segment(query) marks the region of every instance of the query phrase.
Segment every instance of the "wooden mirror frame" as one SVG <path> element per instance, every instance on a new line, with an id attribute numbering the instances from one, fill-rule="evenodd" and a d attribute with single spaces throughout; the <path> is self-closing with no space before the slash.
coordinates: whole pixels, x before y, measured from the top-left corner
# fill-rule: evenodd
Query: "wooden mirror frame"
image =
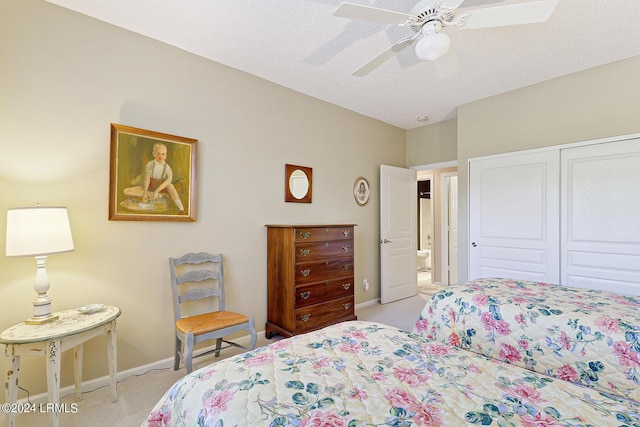
<path id="1" fill-rule="evenodd" d="M 285 164 L 285 202 L 306 203 L 312 203 L 312 168 L 288 164 Z M 301 198 L 296 198 L 292 193 L 290 186 L 290 181 L 291 175 L 297 170 L 302 171 L 306 176 L 308 180 L 308 189 L 305 195 Z"/>

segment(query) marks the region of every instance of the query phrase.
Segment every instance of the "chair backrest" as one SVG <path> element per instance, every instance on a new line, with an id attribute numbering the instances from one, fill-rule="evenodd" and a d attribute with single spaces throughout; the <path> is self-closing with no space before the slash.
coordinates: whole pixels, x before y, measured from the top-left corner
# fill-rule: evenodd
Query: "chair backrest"
<path id="1" fill-rule="evenodd" d="M 187 254 L 179 258 L 169 258 L 172 288 L 174 300 L 174 311 L 175 319 L 178 320 L 185 316 L 182 314 L 181 305 L 188 301 L 195 301 L 210 298 L 218 298 L 217 310 L 225 310 L 224 276 L 223 265 L 223 254 L 212 255 L 202 252 L 196 254 L 192 253 Z M 176 267 L 186 265 L 183 273 L 179 275 Z M 188 268 L 193 265 L 200 267 L 201 263 L 203 268 Z M 189 288 L 185 292 L 183 288 Z"/>

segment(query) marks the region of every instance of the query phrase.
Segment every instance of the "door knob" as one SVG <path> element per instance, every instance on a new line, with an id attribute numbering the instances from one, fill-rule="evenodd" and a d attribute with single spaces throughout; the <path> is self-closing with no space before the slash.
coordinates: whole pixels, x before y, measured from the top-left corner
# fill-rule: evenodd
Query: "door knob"
<path id="1" fill-rule="evenodd" d="M 385 237 L 385 239 L 380 241 L 380 243 L 390 243 L 391 241 L 386 239 Z"/>
<path id="2" fill-rule="evenodd" d="M 472 244 L 472 247 L 477 247 L 477 246 L 476 242 L 472 242 L 471 246 Z"/>

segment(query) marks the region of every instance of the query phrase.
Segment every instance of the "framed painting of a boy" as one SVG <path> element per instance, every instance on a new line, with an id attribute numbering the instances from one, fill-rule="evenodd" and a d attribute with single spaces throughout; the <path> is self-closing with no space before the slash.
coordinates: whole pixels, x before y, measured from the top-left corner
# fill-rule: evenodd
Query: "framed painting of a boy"
<path id="1" fill-rule="evenodd" d="M 196 174 L 197 140 L 111 123 L 111 143 L 109 205 L 109 220 L 144 221 L 196 221 Z"/>

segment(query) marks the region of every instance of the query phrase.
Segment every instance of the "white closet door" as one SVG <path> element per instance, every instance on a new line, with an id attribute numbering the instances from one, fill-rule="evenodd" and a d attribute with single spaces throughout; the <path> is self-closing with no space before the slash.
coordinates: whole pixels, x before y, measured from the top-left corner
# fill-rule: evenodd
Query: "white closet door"
<path id="1" fill-rule="evenodd" d="M 474 160 L 470 162 L 469 204 L 470 218 L 469 279 L 484 277 L 499 277 L 559 283 L 560 274 L 559 261 L 559 215 L 560 211 L 559 200 L 559 150 L 553 150 Z"/>
<path id="2" fill-rule="evenodd" d="M 640 296 L 640 138 L 624 141 L 614 142 L 562 150 L 562 241 L 561 252 L 563 257 L 561 275 L 562 283 L 571 286 L 595 289 L 606 289 Z"/>

